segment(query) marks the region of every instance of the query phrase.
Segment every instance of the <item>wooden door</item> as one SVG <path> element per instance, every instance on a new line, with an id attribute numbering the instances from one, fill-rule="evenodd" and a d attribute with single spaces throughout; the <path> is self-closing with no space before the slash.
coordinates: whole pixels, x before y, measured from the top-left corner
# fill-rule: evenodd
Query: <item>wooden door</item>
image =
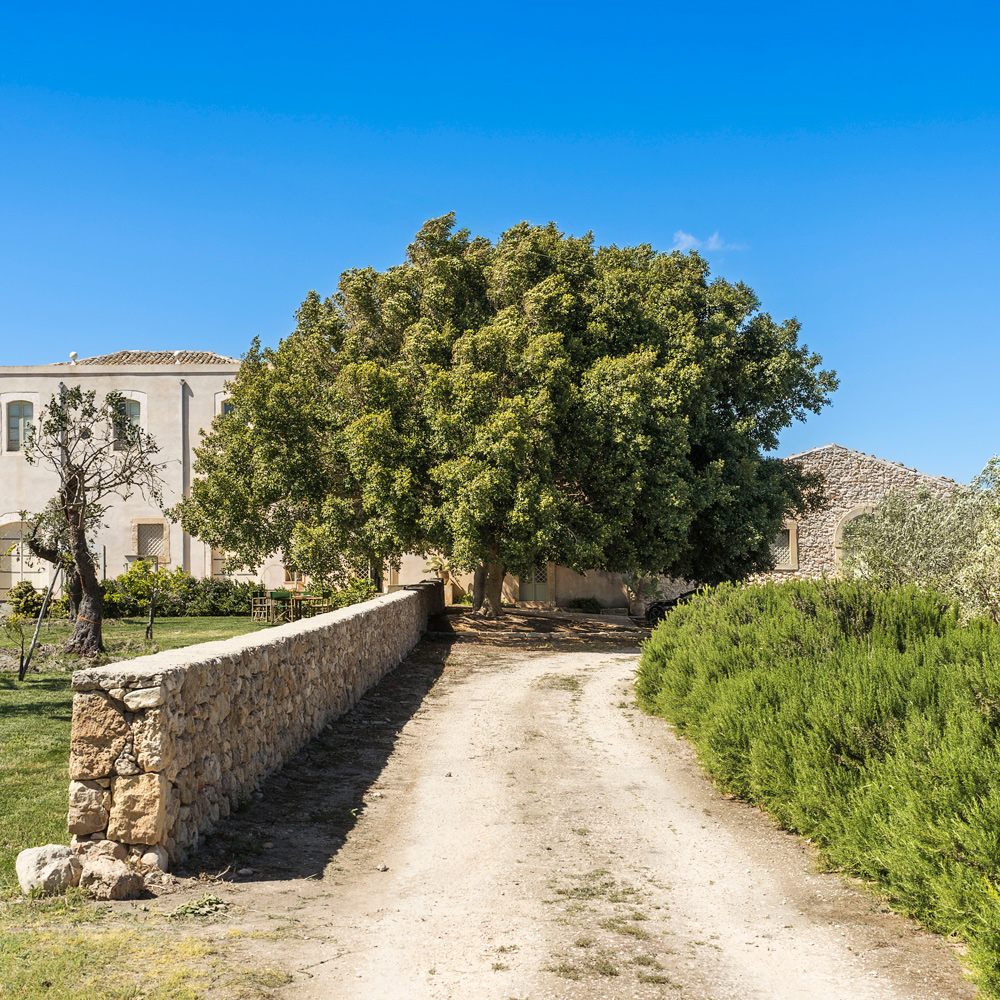
<path id="1" fill-rule="evenodd" d="M 548 590 L 548 579 L 547 564 L 543 563 L 534 567 L 528 575 L 519 577 L 519 600 L 523 602 L 543 603 L 549 601 Z"/>

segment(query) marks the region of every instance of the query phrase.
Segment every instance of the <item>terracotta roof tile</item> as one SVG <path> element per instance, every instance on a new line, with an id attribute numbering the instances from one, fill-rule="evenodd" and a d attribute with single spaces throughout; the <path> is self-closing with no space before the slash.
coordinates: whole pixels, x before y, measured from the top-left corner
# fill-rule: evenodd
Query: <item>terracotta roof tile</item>
<path id="1" fill-rule="evenodd" d="M 209 351 L 138 351 L 124 350 L 110 354 L 87 358 L 81 358 L 76 361 L 76 365 L 110 365 L 195 364 L 238 364 L 239 360 Z M 58 362 L 57 364 L 70 366 L 73 362 Z"/>

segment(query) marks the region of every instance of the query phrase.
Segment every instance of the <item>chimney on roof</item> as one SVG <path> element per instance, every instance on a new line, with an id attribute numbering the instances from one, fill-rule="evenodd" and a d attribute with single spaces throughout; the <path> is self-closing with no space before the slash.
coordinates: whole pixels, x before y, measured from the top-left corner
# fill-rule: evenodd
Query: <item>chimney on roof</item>
<path id="1" fill-rule="evenodd" d="M 76 365 L 78 356 L 78 352 L 72 351 L 69 355 L 71 365 Z"/>

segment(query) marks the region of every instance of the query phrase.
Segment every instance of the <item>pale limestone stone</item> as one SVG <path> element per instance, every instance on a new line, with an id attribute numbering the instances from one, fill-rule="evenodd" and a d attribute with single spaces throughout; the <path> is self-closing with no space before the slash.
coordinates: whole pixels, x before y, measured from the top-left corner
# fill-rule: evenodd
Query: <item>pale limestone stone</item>
<path id="1" fill-rule="evenodd" d="M 173 760 L 174 742 L 171 738 L 172 732 L 172 717 L 166 706 L 161 706 L 147 710 L 141 717 L 137 717 L 132 727 L 136 760 L 142 771 L 163 771 L 168 769 Z"/>
<path id="2" fill-rule="evenodd" d="M 157 868 L 165 873 L 168 869 L 168 855 L 166 849 L 161 846 L 155 846 L 150 848 L 143 853 L 139 860 L 141 864 L 151 868 Z"/>
<path id="3" fill-rule="evenodd" d="M 132 870 L 123 861 L 103 856 L 87 860 L 83 866 L 79 880 L 80 886 L 89 890 L 91 896 L 98 900 L 117 900 L 137 898 L 145 889 L 145 882 L 141 874 Z"/>
<path id="4" fill-rule="evenodd" d="M 126 845 L 106 839 L 95 840 L 78 840 L 74 837 L 71 843 L 71 847 L 82 863 L 98 857 L 102 857 L 124 861 L 127 855 Z"/>
<path id="5" fill-rule="evenodd" d="M 165 684 L 160 684 L 155 687 L 145 688 L 127 692 L 124 697 L 125 704 L 132 711 L 137 711 L 143 709 L 152 709 L 164 704 L 168 696 L 168 690 Z"/>
<path id="6" fill-rule="evenodd" d="M 72 885 L 78 884 L 81 876 L 81 864 L 71 848 L 64 845 L 49 844 L 41 847 L 26 849 L 18 854 L 15 864 L 15 870 L 22 893 L 30 894 L 33 890 L 49 894 L 58 892 Z"/>
<path id="7" fill-rule="evenodd" d="M 74 696 L 70 762 L 70 777 L 79 780 L 108 777 L 111 773 L 115 762 L 124 748 L 130 731 L 124 717 L 106 693 L 99 691 L 91 691 Z"/>
<path id="8" fill-rule="evenodd" d="M 108 831 L 109 839 L 132 844 L 156 845 L 164 832 L 167 789 L 168 784 L 164 775 L 147 773 L 116 778 L 111 789 L 112 801 Z"/>
<path id="9" fill-rule="evenodd" d="M 107 828 L 110 806 L 110 792 L 95 781 L 70 781 L 68 825 L 70 834 L 79 835 L 90 834 Z"/>

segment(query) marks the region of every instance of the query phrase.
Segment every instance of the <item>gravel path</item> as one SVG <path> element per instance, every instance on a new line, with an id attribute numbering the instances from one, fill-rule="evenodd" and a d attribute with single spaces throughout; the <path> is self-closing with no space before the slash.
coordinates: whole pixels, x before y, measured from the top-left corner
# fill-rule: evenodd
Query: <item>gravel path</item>
<path id="1" fill-rule="evenodd" d="M 204 870 L 242 856 L 254 873 L 217 886 L 227 899 L 240 905 L 251 958 L 284 966 L 294 978 L 279 994 L 289 1000 L 369 1000 L 683 997 L 695 1000 L 920 1000 L 975 997 L 951 948 L 835 875 L 818 873 L 808 847 L 773 828 L 760 812 L 724 797 L 701 775 L 690 749 L 662 723 L 635 710 L 631 686 L 637 651 L 502 648 L 464 643 L 428 643 L 270 784 L 255 808 L 230 822 L 197 861 Z"/>

